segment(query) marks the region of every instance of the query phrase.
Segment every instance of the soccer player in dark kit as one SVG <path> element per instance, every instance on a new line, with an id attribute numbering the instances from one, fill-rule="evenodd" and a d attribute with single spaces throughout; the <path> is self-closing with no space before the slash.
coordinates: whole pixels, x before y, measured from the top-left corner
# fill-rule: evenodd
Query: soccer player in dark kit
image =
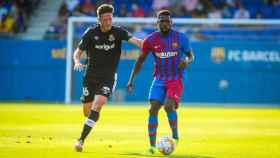
<path id="1" fill-rule="evenodd" d="M 133 69 L 129 80 L 127 84 L 127 90 L 131 93 L 133 86 L 133 82 L 136 76 L 140 70 L 142 65 L 149 53 L 152 53 L 154 60 L 154 78 L 152 84 L 150 88 L 149 96 L 150 106 L 148 122 L 148 131 L 150 144 L 150 148 L 148 149 L 148 153 L 151 154 L 155 153 L 156 149 L 156 141 L 158 122 L 158 113 L 161 107 L 164 106 L 172 133 L 172 137 L 177 145 L 179 139 L 177 123 L 177 109 L 179 105 L 183 90 L 183 77 L 187 66 L 193 62 L 194 57 L 190 47 L 189 41 L 184 33 L 179 32 L 171 28 L 172 24 L 170 11 L 166 10 L 161 10 L 157 15 L 157 25 L 159 30 L 150 34 L 147 38 L 144 39 L 142 49 L 142 54 L 138 58 Z"/>
<path id="2" fill-rule="evenodd" d="M 82 38 L 77 48 L 74 53 L 73 57 L 74 61 L 74 70 L 81 70 L 86 67 L 85 75 L 83 81 L 83 93 L 81 97 L 81 101 L 83 104 L 84 115 L 87 117 L 84 124 L 80 137 L 75 144 L 75 150 L 79 152 L 83 151 L 83 146 L 85 139 L 88 135 L 93 127 L 97 122 L 99 118 L 102 107 L 107 101 L 115 86 L 116 80 L 117 78 L 116 71 L 120 58 L 122 41 L 125 40 L 139 47 L 140 48 L 142 44 L 142 40 L 132 36 L 129 32 L 120 27 L 112 25 L 113 12 L 114 10 L 113 6 L 108 4 L 103 4 L 97 8 L 97 13 L 99 24 L 92 28 L 87 29 Z M 83 52 L 86 52 L 87 56 L 87 65 L 83 65 L 80 61 L 80 57 Z"/>

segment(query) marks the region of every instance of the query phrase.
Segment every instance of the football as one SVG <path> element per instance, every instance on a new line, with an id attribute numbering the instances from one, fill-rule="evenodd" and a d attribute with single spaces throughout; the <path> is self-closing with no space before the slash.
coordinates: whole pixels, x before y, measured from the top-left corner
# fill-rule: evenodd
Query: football
<path id="1" fill-rule="evenodd" d="M 175 144 L 174 140 L 170 137 L 166 136 L 161 136 L 163 137 L 160 137 L 157 143 L 157 147 L 160 153 L 164 154 L 165 155 L 169 155 L 173 152 L 175 148 Z"/>

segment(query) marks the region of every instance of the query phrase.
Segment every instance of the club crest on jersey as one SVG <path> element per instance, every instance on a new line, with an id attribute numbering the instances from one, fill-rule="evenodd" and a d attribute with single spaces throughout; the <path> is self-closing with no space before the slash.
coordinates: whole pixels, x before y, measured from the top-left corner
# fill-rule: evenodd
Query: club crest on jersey
<path id="1" fill-rule="evenodd" d="M 113 40 L 114 42 L 115 38 L 113 34 L 110 34 L 108 40 L 112 42 Z"/>
<path id="2" fill-rule="evenodd" d="M 177 42 L 173 42 L 172 44 L 172 48 L 175 49 L 177 49 L 179 45 L 178 44 Z"/>
<path id="3" fill-rule="evenodd" d="M 98 36 L 94 36 L 94 39 L 97 40 L 100 38 Z"/>

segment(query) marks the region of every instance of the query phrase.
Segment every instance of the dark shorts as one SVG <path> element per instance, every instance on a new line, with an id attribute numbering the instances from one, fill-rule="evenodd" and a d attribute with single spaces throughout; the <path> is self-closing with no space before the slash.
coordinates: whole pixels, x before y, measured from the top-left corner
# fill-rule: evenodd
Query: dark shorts
<path id="1" fill-rule="evenodd" d="M 108 78 L 95 78 L 85 77 L 83 81 L 82 94 L 81 98 L 80 98 L 82 103 L 92 102 L 94 100 L 94 96 L 96 95 L 100 95 L 104 96 L 108 98 L 111 95 L 115 88 L 117 79 L 117 75 L 114 76 L 116 77 Z"/>

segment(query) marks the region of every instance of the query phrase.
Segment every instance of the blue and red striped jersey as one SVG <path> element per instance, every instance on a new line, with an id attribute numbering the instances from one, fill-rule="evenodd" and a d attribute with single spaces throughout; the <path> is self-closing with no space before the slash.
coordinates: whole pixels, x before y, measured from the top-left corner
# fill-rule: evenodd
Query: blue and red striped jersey
<path id="1" fill-rule="evenodd" d="M 191 51 L 191 50 L 188 38 L 184 34 L 171 29 L 168 34 L 169 35 L 164 36 L 159 33 L 161 32 L 155 32 L 151 33 L 148 37 L 144 39 L 142 50 L 142 53 L 146 53 L 146 54 L 151 52 L 154 58 L 154 77 L 159 80 L 175 80 L 182 79 L 183 75 L 183 72 L 179 70 L 178 66 L 181 60 L 184 60 L 187 52 Z"/>

